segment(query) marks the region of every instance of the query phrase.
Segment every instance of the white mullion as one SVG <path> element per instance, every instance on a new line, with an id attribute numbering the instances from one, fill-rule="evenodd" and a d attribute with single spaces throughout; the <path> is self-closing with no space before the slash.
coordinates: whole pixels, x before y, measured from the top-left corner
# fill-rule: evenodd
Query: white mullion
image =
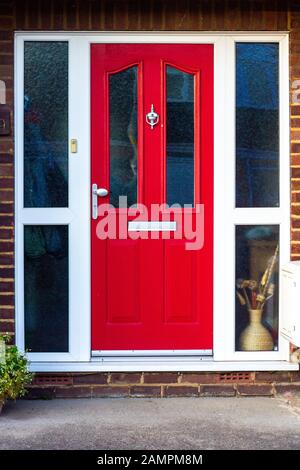
<path id="1" fill-rule="evenodd" d="M 68 225 L 71 221 L 73 217 L 73 213 L 67 208 L 24 208 L 19 213 L 19 221 L 26 225 Z"/>
<path id="2" fill-rule="evenodd" d="M 231 312 L 233 307 L 232 282 L 234 275 L 232 259 L 234 259 L 232 227 L 231 221 L 234 204 L 233 186 L 234 180 L 233 172 L 234 168 L 234 154 L 233 141 L 234 137 L 233 94 L 232 69 L 229 65 L 232 51 L 229 50 L 231 40 L 227 38 L 220 38 L 215 47 L 215 106 L 214 110 L 215 134 L 214 185 L 214 346 L 214 360 L 226 360 L 231 352 L 231 339 L 234 326 Z"/>
<path id="3" fill-rule="evenodd" d="M 237 208 L 233 211 L 232 218 L 234 225 L 278 225 L 282 223 L 283 217 L 283 211 L 279 208 Z"/>
<path id="4" fill-rule="evenodd" d="M 88 38 L 73 37 L 69 43 L 69 68 L 70 72 L 69 89 L 70 112 L 69 119 L 69 139 L 74 138 L 78 141 L 78 153 L 69 153 L 69 204 L 74 216 L 69 227 L 69 277 L 70 293 L 69 297 L 70 303 L 69 307 L 70 311 L 69 321 L 70 333 L 70 350 L 73 356 L 79 360 L 86 361 L 90 360 L 91 351 L 90 336 L 90 291 L 91 287 L 90 268 L 90 144 L 90 59 L 90 50 Z"/>
<path id="5" fill-rule="evenodd" d="M 14 117 L 15 121 L 15 134 L 17 138 L 15 140 L 15 180 L 14 184 L 15 194 L 15 293 L 15 319 L 16 325 L 15 330 L 16 336 L 15 341 L 20 350 L 24 352 L 25 339 L 24 336 L 25 330 L 24 325 L 25 321 L 24 316 L 24 253 L 23 230 L 23 224 L 19 222 L 19 215 L 23 207 L 23 143 L 24 133 L 23 129 L 24 115 L 24 110 L 23 106 L 24 100 L 24 41 L 22 37 L 18 37 L 15 42 L 14 52 L 16 60 L 15 65 L 14 95 L 15 99 Z"/>

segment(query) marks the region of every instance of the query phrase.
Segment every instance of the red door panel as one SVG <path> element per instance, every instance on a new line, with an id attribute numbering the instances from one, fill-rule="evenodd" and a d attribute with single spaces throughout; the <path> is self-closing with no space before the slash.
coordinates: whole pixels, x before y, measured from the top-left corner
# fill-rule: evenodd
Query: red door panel
<path id="1" fill-rule="evenodd" d="M 99 218 L 91 221 L 92 263 L 92 351 L 121 350 L 212 350 L 213 284 L 213 45 L 119 44 L 92 44 L 91 49 L 91 95 L 92 183 L 109 190 L 109 196 L 98 199 Z M 192 194 L 194 204 L 204 204 L 205 215 L 200 229 L 204 235 L 204 245 L 198 250 L 186 250 L 186 235 L 177 240 L 175 233 L 155 232 L 157 239 L 132 239 L 117 230 L 114 239 L 100 240 L 96 234 L 103 204 L 113 203 L 123 190 L 132 201 L 142 203 L 149 211 L 153 204 L 164 204 L 177 193 L 183 201 L 187 194 Z M 144 118 L 153 105 L 160 121 L 152 130 Z M 125 209 L 117 209 L 117 226 L 122 213 L 135 220 Z M 192 223 L 196 223 L 196 211 L 189 209 L 192 213 Z M 189 140 L 184 137 L 189 132 Z M 128 83 L 128 92 L 124 87 Z M 178 214 L 184 209 L 177 209 Z"/>

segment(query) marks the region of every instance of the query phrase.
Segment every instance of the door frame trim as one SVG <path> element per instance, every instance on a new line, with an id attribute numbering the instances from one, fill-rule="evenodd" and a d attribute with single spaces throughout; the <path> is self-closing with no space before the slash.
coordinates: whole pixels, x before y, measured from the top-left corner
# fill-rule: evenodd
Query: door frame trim
<path id="1" fill-rule="evenodd" d="M 24 351 L 23 224 L 47 224 L 56 223 L 69 224 L 70 230 L 70 353 L 29 353 L 30 361 L 40 363 L 61 362 L 87 362 L 91 361 L 90 313 L 90 157 L 90 105 L 90 58 L 89 49 L 91 43 L 205 43 L 214 44 L 214 235 L 214 310 L 213 314 L 214 328 L 214 361 L 257 361 L 289 361 L 288 342 L 281 337 L 279 352 L 234 352 L 234 225 L 249 223 L 280 223 L 281 253 L 281 265 L 290 259 L 289 161 L 289 75 L 288 36 L 287 32 L 225 32 L 219 33 L 179 32 L 100 32 L 16 32 L 15 37 L 15 129 L 16 141 L 15 148 L 16 252 L 16 344 Z M 69 40 L 69 139 L 77 138 L 79 143 L 78 154 L 69 153 L 69 189 L 70 209 L 24 209 L 22 204 L 23 162 L 23 48 L 25 40 Z M 234 46 L 236 41 L 255 42 L 278 42 L 280 46 L 280 114 L 281 207 L 276 209 L 251 209 L 234 209 L 232 185 L 234 176 L 234 97 L 235 87 Z M 78 193 L 79 181 L 81 190 L 80 197 Z M 121 361 L 122 354 L 117 351 Z M 226 277 L 223 271 L 226 265 Z M 143 370 L 143 361 L 139 366 Z"/>

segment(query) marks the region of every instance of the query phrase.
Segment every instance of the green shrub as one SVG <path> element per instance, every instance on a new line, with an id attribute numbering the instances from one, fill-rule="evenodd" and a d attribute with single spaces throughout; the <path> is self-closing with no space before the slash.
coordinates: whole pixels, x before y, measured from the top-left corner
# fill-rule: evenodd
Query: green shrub
<path id="1" fill-rule="evenodd" d="M 19 352 L 16 346 L 8 345 L 9 340 L 9 336 L 0 336 L 0 342 L 2 346 L 2 357 L 0 357 L 0 401 L 4 401 L 7 399 L 15 399 L 26 394 L 26 386 L 32 382 L 33 374 L 28 371 L 28 362 L 26 357 Z"/>

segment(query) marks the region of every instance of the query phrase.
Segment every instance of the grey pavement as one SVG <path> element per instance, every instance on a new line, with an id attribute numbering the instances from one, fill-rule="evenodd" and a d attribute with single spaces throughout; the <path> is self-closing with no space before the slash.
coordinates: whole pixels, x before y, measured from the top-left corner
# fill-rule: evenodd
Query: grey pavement
<path id="1" fill-rule="evenodd" d="M 8 403 L 0 416 L 0 449 L 96 449 L 101 450 L 122 449 L 181 449 L 300 449 L 300 400 L 290 402 L 286 399 L 272 398 L 254 398 L 180 398 L 158 399 L 59 399 L 48 401 L 29 401 L 23 400 L 16 403 Z"/>

